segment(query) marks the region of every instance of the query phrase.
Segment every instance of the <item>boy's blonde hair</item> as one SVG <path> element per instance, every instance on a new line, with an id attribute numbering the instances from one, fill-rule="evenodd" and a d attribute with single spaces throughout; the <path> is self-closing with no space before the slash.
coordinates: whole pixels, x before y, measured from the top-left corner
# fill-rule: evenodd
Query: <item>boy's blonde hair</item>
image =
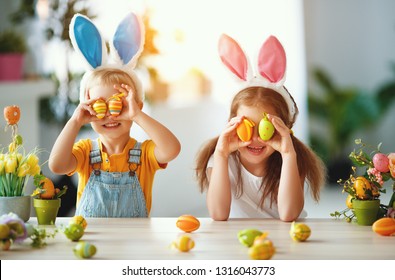
<path id="1" fill-rule="evenodd" d="M 80 102 L 86 101 L 86 92 L 94 86 L 99 85 L 111 86 L 115 84 L 126 84 L 132 87 L 134 92 L 136 93 L 136 103 L 143 103 L 143 95 L 142 90 L 137 90 L 140 88 L 135 84 L 140 82 L 136 77 L 133 78 L 126 72 L 116 68 L 100 68 L 92 71 L 87 77 L 85 83 L 85 90 L 81 92 L 80 98 Z"/>

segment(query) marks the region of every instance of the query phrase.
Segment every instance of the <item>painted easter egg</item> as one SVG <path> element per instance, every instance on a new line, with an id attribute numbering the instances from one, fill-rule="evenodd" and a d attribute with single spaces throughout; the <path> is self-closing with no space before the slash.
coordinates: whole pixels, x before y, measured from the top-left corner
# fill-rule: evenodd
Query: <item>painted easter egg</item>
<path id="1" fill-rule="evenodd" d="M 8 125 L 13 125 L 17 124 L 20 119 L 21 114 L 20 109 L 18 106 L 14 105 L 10 106 L 5 107 L 3 113 L 4 113 L 4 117 Z"/>
<path id="2" fill-rule="evenodd" d="M 264 113 L 264 117 L 261 120 L 259 124 L 259 130 L 258 128 L 259 135 L 262 140 L 266 141 L 271 139 L 275 131 L 275 129 L 273 125 L 269 120 L 267 117 L 266 113 Z"/>
<path id="3" fill-rule="evenodd" d="M 175 241 L 174 241 L 172 245 L 180 251 L 183 252 L 187 252 L 194 248 L 195 244 L 194 240 L 187 235 L 182 235 Z"/>
<path id="4" fill-rule="evenodd" d="M 64 233 L 68 239 L 72 240 L 73 241 L 78 241 L 84 234 L 84 229 L 82 225 L 74 223 L 70 224 L 64 229 Z"/>
<path id="5" fill-rule="evenodd" d="M 247 247 L 251 247 L 256 237 L 261 235 L 264 233 L 260 231 L 255 229 L 245 229 L 238 232 L 238 239 L 240 243 Z"/>
<path id="6" fill-rule="evenodd" d="M 81 241 L 79 241 L 75 247 L 73 249 L 75 255 L 80 258 L 90 258 L 96 254 L 97 250 L 96 246 L 87 242 Z"/>
<path id="7" fill-rule="evenodd" d="M 238 126 L 236 130 L 236 132 L 238 136 L 241 141 L 246 142 L 250 140 L 252 136 L 253 132 L 253 128 L 255 125 L 256 124 L 252 121 L 248 119 L 244 118 L 240 124 Z"/>
<path id="8" fill-rule="evenodd" d="M 384 217 L 374 222 L 372 226 L 372 230 L 378 234 L 381 235 L 386 236 L 395 235 L 395 219 L 388 217 Z"/>
<path id="9" fill-rule="evenodd" d="M 85 230 L 87 226 L 87 222 L 85 218 L 84 217 L 80 215 L 75 215 L 77 216 L 74 216 L 70 219 L 69 224 L 73 224 L 73 223 L 81 225 L 83 228 Z"/>
<path id="10" fill-rule="evenodd" d="M 377 153 L 373 156 L 372 160 L 375 168 L 379 171 L 384 173 L 389 171 L 389 161 L 388 156 L 382 153 Z"/>
<path id="11" fill-rule="evenodd" d="M 108 107 L 109 111 L 112 116 L 117 116 L 121 113 L 122 109 L 123 106 L 122 101 L 118 96 L 114 96 L 110 98 L 108 102 Z"/>
<path id="12" fill-rule="evenodd" d="M 360 176 L 355 179 L 353 186 L 355 190 L 355 194 L 357 198 L 362 200 L 368 198 L 368 191 L 373 189 L 370 183 L 365 177 L 361 176 Z"/>
<path id="13" fill-rule="evenodd" d="M 200 221 L 195 217 L 191 215 L 182 215 L 177 219 L 176 224 L 177 227 L 185 232 L 192 232 L 196 230 L 200 227 Z"/>
<path id="14" fill-rule="evenodd" d="M 354 198 L 353 196 L 349 194 L 346 199 L 346 205 L 349 209 L 353 209 L 352 201 Z"/>
<path id="15" fill-rule="evenodd" d="M 265 241 L 267 242 L 262 242 L 249 248 L 248 253 L 251 259 L 258 260 L 266 260 L 271 259 L 275 252 L 275 249 L 272 243 L 267 240 Z"/>
<path id="16" fill-rule="evenodd" d="M 107 106 L 104 100 L 100 99 L 96 101 L 92 106 L 93 109 L 96 113 L 97 118 L 101 119 L 104 118 L 107 110 Z"/>
<path id="17" fill-rule="evenodd" d="M 267 240 L 268 233 L 266 232 L 264 232 L 260 235 L 256 236 L 253 242 L 252 246 L 257 245 L 261 243 L 267 243 L 267 242 L 271 243 L 271 242 L 268 238 Z"/>
<path id="18" fill-rule="evenodd" d="M 292 222 L 291 226 L 290 233 L 291 238 L 295 241 L 302 242 L 308 239 L 311 234 L 311 229 L 307 225 L 302 223 L 298 223 Z"/>

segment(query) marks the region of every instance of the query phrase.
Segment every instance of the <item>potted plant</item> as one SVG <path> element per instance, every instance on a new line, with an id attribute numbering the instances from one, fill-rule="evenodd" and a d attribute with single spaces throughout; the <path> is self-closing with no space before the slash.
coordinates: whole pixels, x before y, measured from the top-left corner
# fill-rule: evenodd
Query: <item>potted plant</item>
<path id="1" fill-rule="evenodd" d="M 43 225 L 54 225 L 55 223 L 58 212 L 61 205 L 61 201 L 60 197 L 67 192 L 67 186 L 65 186 L 61 189 L 55 187 L 52 181 L 48 178 L 41 174 L 42 175 L 34 177 L 34 183 L 37 188 L 34 191 L 31 196 L 34 197 L 33 201 L 33 205 L 35 209 L 37 217 L 38 224 Z"/>
<path id="2" fill-rule="evenodd" d="M 385 216 L 393 215 L 395 206 L 395 153 L 386 154 L 380 153 L 381 143 L 375 149 L 366 144 L 360 139 L 356 139 L 354 144 L 358 145 L 358 149 L 351 152 L 349 158 L 355 166 L 352 167 L 353 172 L 347 180 L 339 179 L 338 183 L 343 187 L 343 192 L 349 193 L 346 202 L 347 208 L 343 211 L 331 213 L 332 217 L 339 217 L 344 216 L 350 223 L 355 217 L 359 225 L 372 225 L 376 220 Z M 387 181 L 391 181 L 393 193 L 388 205 L 380 204 L 380 194 L 386 191 L 384 187 Z M 357 168 L 362 169 L 362 172 L 359 173 Z M 365 150 L 368 148 L 371 150 L 369 153 Z M 347 213 L 351 211 L 351 215 Z"/>
<path id="3" fill-rule="evenodd" d="M 26 40 L 23 35 L 11 29 L 4 31 L 0 33 L 0 80 L 6 81 L 19 80 L 22 78 L 23 71 L 23 65 L 24 55 L 27 51 L 27 47 Z"/>
<path id="4" fill-rule="evenodd" d="M 31 197 L 25 193 L 25 187 L 30 176 L 31 178 L 39 175 L 41 171 L 38 155 L 40 150 L 36 148 L 29 152 L 24 150 L 22 137 L 17 132 L 17 126 L 20 116 L 20 110 L 18 106 L 8 106 L 4 108 L 4 116 L 7 122 L 6 129 L 12 129 L 12 141 L 7 149 L 0 149 L 0 215 L 6 214 L 13 212 L 26 222 L 30 217 L 30 213 Z"/>

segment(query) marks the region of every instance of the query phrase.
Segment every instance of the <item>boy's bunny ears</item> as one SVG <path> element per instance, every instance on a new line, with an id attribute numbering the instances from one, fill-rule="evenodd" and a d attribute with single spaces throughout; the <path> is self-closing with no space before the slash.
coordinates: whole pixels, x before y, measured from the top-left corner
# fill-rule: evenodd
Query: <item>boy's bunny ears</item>
<path id="1" fill-rule="evenodd" d="M 116 29 L 112 42 L 110 42 L 110 51 L 111 57 L 109 58 L 107 52 L 107 48 L 104 40 L 99 31 L 90 19 L 83 15 L 79 14 L 75 14 L 70 22 L 69 33 L 72 44 L 75 50 L 80 54 L 87 64 L 87 71 L 81 81 L 80 96 L 80 100 L 84 101 L 85 88 L 86 80 L 92 70 L 99 68 L 116 68 L 122 70 L 130 75 L 135 84 L 134 85 L 137 91 L 137 94 L 141 99 L 143 95 L 141 83 L 139 79 L 134 71 L 137 61 L 143 50 L 144 42 L 144 27 L 138 18 L 134 13 L 130 13 L 120 22 Z"/>
<path id="2" fill-rule="evenodd" d="M 263 44 L 259 52 L 257 66 L 258 73 L 253 73 L 253 70 L 245 54 L 236 41 L 227 35 L 223 34 L 220 38 L 218 48 L 220 57 L 225 66 L 240 80 L 244 83 L 245 81 L 245 88 L 255 86 L 259 86 L 272 89 L 281 94 L 285 100 L 288 106 L 290 114 L 290 121 L 294 123 L 298 110 L 292 97 L 283 85 L 285 80 L 286 62 L 286 57 L 285 52 L 281 44 L 276 37 L 270 36 Z"/>

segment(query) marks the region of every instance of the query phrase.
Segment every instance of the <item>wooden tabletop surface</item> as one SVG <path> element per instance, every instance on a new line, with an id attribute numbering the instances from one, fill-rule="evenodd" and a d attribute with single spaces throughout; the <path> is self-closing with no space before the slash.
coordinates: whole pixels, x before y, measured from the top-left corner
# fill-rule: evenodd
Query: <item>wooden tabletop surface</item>
<path id="1" fill-rule="evenodd" d="M 94 244 L 97 248 L 97 252 L 93 259 L 120 260 L 249 260 L 248 248 L 240 244 L 236 235 L 240 230 L 252 228 L 268 232 L 268 237 L 273 243 L 277 251 L 272 260 L 357 260 L 361 259 L 384 260 L 395 260 L 395 237 L 389 237 L 381 236 L 373 232 L 371 226 L 360 226 L 354 223 L 348 223 L 343 220 L 327 219 L 309 219 L 297 221 L 306 223 L 311 229 L 312 233 L 309 239 L 305 242 L 295 242 L 290 238 L 289 231 L 291 224 L 273 219 L 234 219 L 224 222 L 218 222 L 208 218 L 198 218 L 201 224 L 199 230 L 188 234 L 195 242 L 195 248 L 189 252 L 185 253 L 171 247 L 171 243 L 184 233 L 175 226 L 177 218 L 87 218 L 88 225 L 84 235 L 81 240 Z M 46 247 L 39 249 L 31 248 L 29 238 L 21 244 L 13 244 L 10 250 L 0 252 L 0 259 L 5 260 L 29 260 L 38 259 L 65 260 L 70 259 L 75 260 L 73 249 L 76 243 L 69 240 L 60 230 L 55 237 L 48 239 Z M 56 219 L 56 228 L 68 225 L 69 218 L 64 217 Z M 36 219 L 32 217 L 28 223 L 37 224 Z M 51 233 L 55 226 L 45 226 Z"/>

